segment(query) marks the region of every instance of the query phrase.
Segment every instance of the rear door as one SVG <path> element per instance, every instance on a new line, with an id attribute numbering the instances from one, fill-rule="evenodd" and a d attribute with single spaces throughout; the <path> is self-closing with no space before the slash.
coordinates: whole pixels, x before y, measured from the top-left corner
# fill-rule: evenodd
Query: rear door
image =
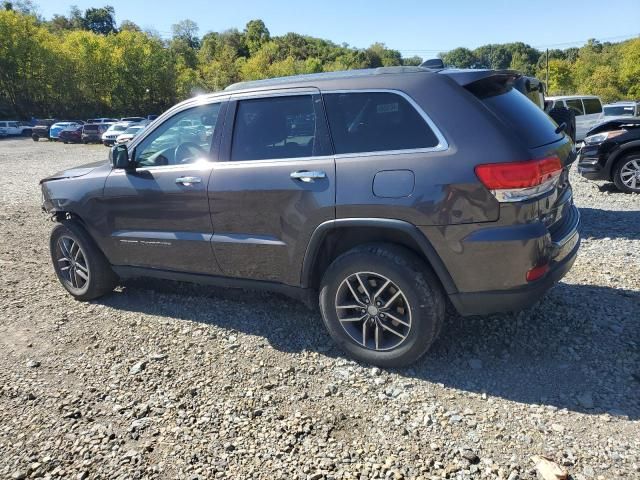
<path id="1" fill-rule="evenodd" d="M 160 124 L 132 146 L 131 152 L 136 164 L 135 172 L 115 168 L 106 180 L 104 195 L 107 227 L 111 234 L 108 256 L 115 265 L 136 266 L 176 271 L 211 274 L 220 273 L 211 248 L 212 227 L 207 192 L 207 186 L 213 165 L 217 157 L 217 147 L 226 103 L 220 98 L 217 102 L 188 108 L 180 111 Z M 201 133 L 196 135 L 192 130 L 182 128 L 179 123 L 186 119 L 194 120 L 204 125 Z"/>
<path id="2" fill-rule="evenodd" d="M 216 258 L 226 276 L 299 285 L 302 260 L 312 233 L 319 224 L 335 218 L 335 167 L 328 136 L 322 103 L 318 89 L 301 89 L 290 89 L 250 95 L 233 95 L 230 102 L 221 149 L 221 161 L 214 164 L 209 186 L 209 200 L 214 233 L 212 240 Z"/>

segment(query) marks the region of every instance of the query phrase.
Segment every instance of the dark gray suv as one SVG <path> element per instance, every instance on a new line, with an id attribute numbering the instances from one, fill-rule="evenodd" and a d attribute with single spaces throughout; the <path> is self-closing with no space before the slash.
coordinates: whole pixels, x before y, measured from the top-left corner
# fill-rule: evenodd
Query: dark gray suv
<path id="1" fill-rule="evenodd" d="M 523 309 L 536 301 L 569 270 L 577 254 L 579 214 L 573 203 L 567 172 L 576 152 L 571 142 L 543 111 L 512 87 L 519 75 L 512 71 L 430 69 L 418 67 L 395 67 L 265 80 L 232 85 L 224 91 L 187 100 L 168 111 L 128 145 L 113 147 L 110 161 L 65 171 L 42 180 L 43 208 L 58 220 L 50 239 L 53 266 L 63 286 L 78 300 L 91 300 L 111 291 L 120 278 L 148 276 L 244 288 L 270 288 L 315 303 L 319 299 L 322 317 L 331 336 L 347 353 L 360 360 L 384 366 L 400 366 L 414 361 L 428 350 L 442 326 L 447 300 L 462 316 Z"/>

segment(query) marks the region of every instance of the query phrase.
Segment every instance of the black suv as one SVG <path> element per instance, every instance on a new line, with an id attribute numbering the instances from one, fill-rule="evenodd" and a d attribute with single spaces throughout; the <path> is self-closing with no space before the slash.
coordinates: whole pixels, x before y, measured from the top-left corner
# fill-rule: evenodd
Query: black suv
<path id="1" fill-rule="evenodd" d="M 62 285 L 77 299 L 90 300 L 110 292 L 120 278 L 148 276 L 246 288 L 266 287 L 319 303 L 324 322 L 332 338 L 354 358 L 384 366 L 400 366 L 416 360 L 430 347 L 442 326 L 447 298 L 461 315 L 519 310 L 535 302 L 568 271 L 577 255 L 579 214 L 573 203 L 567 171 L 576 154 L 572 143 L 542 110 L 512 87 L 519 75 L 512 71 L 456 70 L 397 67 L 273 79 L 232 85 L 224 91 L 187 100 L 168 111 L 129 144 L 113 147 L 110 161 L 72 169 L 42 180 L 43 208 L 59 221 L 49 239 L 53 264 Z"/>
<path id="2" fill-rule="evenodd" d="M 578 169 L 583 177 L 593 180 L 613 181 L 619 190 L 629 193 L 640 193 L 640 119 L 632 118 L 620 118 L 606 122 L 591 129 L 584 140 L 584 144 L 579 153 Z"/>

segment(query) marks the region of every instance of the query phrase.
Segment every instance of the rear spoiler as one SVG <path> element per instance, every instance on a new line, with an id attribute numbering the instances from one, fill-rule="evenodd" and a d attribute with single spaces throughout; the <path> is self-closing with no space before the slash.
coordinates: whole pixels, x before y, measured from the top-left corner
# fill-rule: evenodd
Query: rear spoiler
<path id="1" fill-rule="evenodd" d="M 514 70 L 472 69 L 445 69 L 440 71 L 437 73 L 449 76 L 461 86 L 466 87 L 477 82 L 486 81 L 496 81 L 500 83 L 508 80 L 513 82 L 523 75 L 519 72 Z"/>

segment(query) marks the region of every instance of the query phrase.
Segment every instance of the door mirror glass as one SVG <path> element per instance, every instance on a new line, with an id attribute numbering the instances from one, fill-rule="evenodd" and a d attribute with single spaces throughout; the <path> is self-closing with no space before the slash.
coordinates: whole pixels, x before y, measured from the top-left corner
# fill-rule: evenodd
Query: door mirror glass
<path id="1" fill-rule="evenodd" d="M 133 162 L 130 161 L 129 154 L 126 144 L 121 144 L 113 147 L 110 151 L 110 160 L 113 168 L 124 169 L 130 170 L 133 166 Z"/>

